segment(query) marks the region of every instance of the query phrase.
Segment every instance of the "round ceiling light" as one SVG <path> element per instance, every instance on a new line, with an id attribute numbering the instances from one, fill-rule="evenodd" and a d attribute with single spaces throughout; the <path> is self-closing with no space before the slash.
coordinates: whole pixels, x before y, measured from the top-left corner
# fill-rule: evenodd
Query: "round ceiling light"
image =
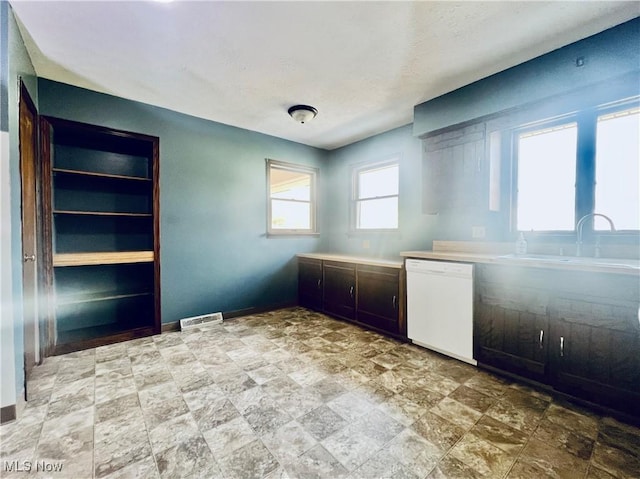
<path id="1" fill-rule="evenodd" d="M 308 122 L 314 118 L 318 113 L 317 109 L 311 106 L 305 105 L 296 105 L 289 108 L 288 111 L 289 115 L 296 121 L 303 124 Z"/>

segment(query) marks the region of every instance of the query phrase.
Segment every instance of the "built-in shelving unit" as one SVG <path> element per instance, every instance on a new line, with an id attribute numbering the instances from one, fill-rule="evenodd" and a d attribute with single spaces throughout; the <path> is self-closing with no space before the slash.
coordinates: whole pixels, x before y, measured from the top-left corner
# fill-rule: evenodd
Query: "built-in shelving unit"
<path id="1" fill-rule="evenodd" d="M 45 212 L 50 216 L 50 266 L 47 271 L 55 306 L 52 313 L 55 333 L 54 353 L 63 353 L 160 332 L 159 198 L 158 179 L 159 139 L 155 137 L 105 128 L 51 117 L 42 117 L 41 122 L 44 175 Z"/>

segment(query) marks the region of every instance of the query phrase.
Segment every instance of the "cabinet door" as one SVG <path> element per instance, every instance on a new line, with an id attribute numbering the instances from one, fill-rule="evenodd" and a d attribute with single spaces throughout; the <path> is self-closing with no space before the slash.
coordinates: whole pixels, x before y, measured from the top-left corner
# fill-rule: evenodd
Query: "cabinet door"
<path id="1" fill-rule="evenodd" d="M 548 301 L 548 293 L 533 287 L 524 281 L 519 285 L 512 280 L 512 276 L 521 276 L 517 271 L 495 269 L 486 266 L 476 268 L 476 292 L 474 306 L 474 334 L 475 358 L 478 362 L 540 381 L 544 381 L 549 333 L 547 309 Z"/>
<path id="2" fill-rule="evenodd" d="M 399 333 L 399 270 L 391 268 L 359 267 L 357 274 L 357 320 L 369 325 L 395 334 Z"/>
<path id="3" fill-rule="evenodd" d="M 578 295 L 560 295 L 553 300 L 551 311 L 551 343 L 550 347 L 554 387 L 581 397 L 640 416 L 640 326 L 638 322 L 638 305 L 632 302 L 616 301 Z"/>
<path id="4" fill-rule="evenodd" d="M 311 309 L 318 310 L 322 310 L 322 263 L 320 260 L 301 258 L 298 261 L 298 297 L 300 305 Z"/>
<path id="5" fill-rule="evenodd" d="M 323 296 L 323 308 L 325 312 L 346 319 L 355 319 L 355 306 L 356 284 L 355 265 L 347 263 L 335 263 L 325 261 L 323 265 L 323 275 L 324 279 Z"/>
<path id="6" fill-rule="evenodd" d="M 485 194 L 481 189 L 483 184 L 482 179 L 486 173 L 482 171 L 484 162 L 485 150 L 485 122 L 480 122 L 455 130 L 445 132 L 428 138 L 424 140 L 423 149 L 423 212 L 427 214 L 441 213 L 446 211 L 463 212 L 468 215 L 470 211 L 476 211 L 482 207 L 483 202 L 477 199 Z"/>

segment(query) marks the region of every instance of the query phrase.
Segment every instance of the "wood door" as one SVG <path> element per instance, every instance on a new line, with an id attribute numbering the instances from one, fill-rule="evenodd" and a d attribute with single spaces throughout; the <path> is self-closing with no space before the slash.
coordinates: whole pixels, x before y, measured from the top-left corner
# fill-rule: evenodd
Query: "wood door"
<path id="1" fill-rule="evenodd" d="M 356 292 L 355 269 L 355 265 L 346 263 L 338 263 L 332 264 L 324 261 L 323 270 L 324 283 L 323 296 L 323 307 L 325 312 L 346 319 L 355 319 L 355 298 Z"/>
<path id="2" fill-rule="evenodd" d="M 399 270 L 389 268 L 359 267 L 357 275 L 358 294 L 357 299 L 357 317 L 358 321 L 394 334 L 399 334 Z"/>
<path id="3" fill-rule="evenodd" d="M 553 385 L 557 389 L 640 416 L 640 326 L 638 322 L 638 304 L 632 301 L 613 301 L 603 298 L 564 294 L 558 296 L 553 302 L 551 310 L 551 329 L 550 358 L 552 362 Z"/>
<path id="4" fill-rule="evenodd" d="M 21 82 L 19 108 L 19 137 L 22 214 L 22 247 L 23 269 L 22 273 L 23 287 L 24 360 L 25 374 L 25 396 L 26 394 L 26 381 L 29 377 L 32 369 L 40 359 L 39 347 L 38 300 L 38 262 L 39 258 L 38 245 L 38 222 L 37 177 L 37 113 L 34 105 L 24 85 Z"/>
<path id="5" fill-rule="evenodd" d="M 526 275 L 516 269 L 495 268 L 488 266 L 477 266 L 476 271 L 474 314 L 474 329 L 475 359 L 482 364 L 489 365 L 540 381 L 545 381 L 549 335 L 548 306 L 549 300 L 549 293 L 538 287 L 539 283 L 534 274 Z"/>
<path id="6" fill-rule="evenodd" d="M 299 274 L 298 275 L 298 296 L 300 305 L 315 310 L 321 310 L 322 306 L 322 264 L 320 260 L 301 258 L 298 261 Z"/>

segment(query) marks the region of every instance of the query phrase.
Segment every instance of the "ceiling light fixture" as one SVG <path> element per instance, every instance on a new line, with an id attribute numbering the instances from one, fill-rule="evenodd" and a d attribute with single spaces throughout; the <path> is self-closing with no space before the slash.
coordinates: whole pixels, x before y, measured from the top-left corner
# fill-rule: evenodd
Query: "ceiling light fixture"
<path id="1" fill-rule="evenodd" d="M 312 120 L 318 113 L 317 109 L 311 106 L 305 105 L 296 105 L 289 108 L 288 111 L 289 115 L 296 121 L 303 124 L 308 122 Z"/>

